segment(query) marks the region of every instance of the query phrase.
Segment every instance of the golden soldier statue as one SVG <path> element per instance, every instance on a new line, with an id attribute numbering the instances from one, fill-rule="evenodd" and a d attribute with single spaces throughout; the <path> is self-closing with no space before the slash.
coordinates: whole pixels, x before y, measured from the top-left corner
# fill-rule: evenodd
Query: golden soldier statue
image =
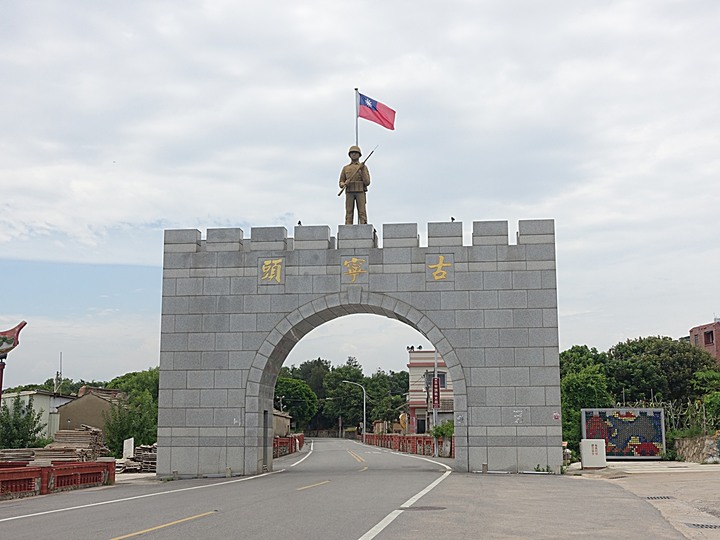
<path id="1" fill-rule="evenodd" d="M 366 193 L 371 181 L 369 172 L 364 162 L 360 164 L 361 150 L 358 146 L 353 145 L 349 149 L 348 154 L 351 160 L 351 162 L 343 167 L 340 175 L 339 184 L 341 191 L 344 190 L 346 195 L 346 203 L 345 224 L 349 225 L 353 224 L 354 211 L 356 205 L 357 207 L 359 224 L 367 224 L 366 199 Z"/>

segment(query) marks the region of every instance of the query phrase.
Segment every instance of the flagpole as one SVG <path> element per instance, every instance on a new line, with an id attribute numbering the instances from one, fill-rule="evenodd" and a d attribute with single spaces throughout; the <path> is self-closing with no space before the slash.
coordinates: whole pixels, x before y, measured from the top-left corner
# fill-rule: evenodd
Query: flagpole
<path id="1" fill-rule="evenodd" d="M 355 145 L 359 147 L 358 136 L 358 127 L 359 105 L 359 95 L 358 88 L 355 88 L 355 113 L 356 111 L 355 118 Z"/>

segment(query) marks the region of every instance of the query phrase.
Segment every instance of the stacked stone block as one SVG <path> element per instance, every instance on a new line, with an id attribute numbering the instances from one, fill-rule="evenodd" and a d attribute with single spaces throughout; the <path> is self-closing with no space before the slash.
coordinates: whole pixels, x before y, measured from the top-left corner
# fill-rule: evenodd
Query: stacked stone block
<path id="1" fill-rule="evenodd" d="M 514 472 L 548 466 L 557 470 L 561 463 L 561 439 L 554 222 L 550 220 L 520 221 L 515 244 L 509 244 L 507 221 L 473 222 L 471 245 L 464 245 L 462 222 L 428 223 L 427 247 L 420 246 L 417 224 L 384 224 L 381 248 L 373 225 L 339 225 L 336 239 L 328 226 L 297 226 L 291 239 L 284 227 L 253 227 L 248 240 L 241 229 L 209 229 L 205 241 L 197 230 L 167 230 L 165 236 L 161 353 L 158 474 L 195 476 L 220 473 L 255 474 L 272 468 L 271 425 L 274 382 L 291 348 L 306 334 L 329 320 L 354 313 L 372 313 L 400 320 L 427 336 L 444 358 L 454 383 L 456 448 L 455 469 L 466 471 L 487 469 Z"/>

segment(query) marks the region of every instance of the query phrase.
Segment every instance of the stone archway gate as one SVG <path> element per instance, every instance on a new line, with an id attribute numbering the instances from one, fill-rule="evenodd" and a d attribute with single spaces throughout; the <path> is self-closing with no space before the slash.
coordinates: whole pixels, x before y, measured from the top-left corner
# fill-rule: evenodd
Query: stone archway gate
<path id="1" fill-rule="evenodd" d="M 507 221 L 473 221 L 472 245 L 463 246 L 462 222 L 428 223 L 427 246 L 419 246 L 418 224 L 384 224 L 381 249 L 373 225 L 340 225 L 334 238 L 329 226 L 297 226 L 291 239 L 284 227 L 252 227 L 249 240 L 239 228 L 208 229 L 204 240 L 198 230 L 165 230 L 164 251 L 157 470 L 159 475 L 199 476 L 217 474 L 250 475 L 272 469 L 272 411 L 274 387 L 279 370 L 294 345 L 310 331 L 328 321 L 348 314 L 372 313 L 402 321 L 429 338 L 445 361 L 454 385 L 456 455 L 454 468 L 461 471 L 522 471 L 548 467 L 558 471 L 562 461 L 554 220 L 520 220 L 516 244 L 509 244 Z"/>

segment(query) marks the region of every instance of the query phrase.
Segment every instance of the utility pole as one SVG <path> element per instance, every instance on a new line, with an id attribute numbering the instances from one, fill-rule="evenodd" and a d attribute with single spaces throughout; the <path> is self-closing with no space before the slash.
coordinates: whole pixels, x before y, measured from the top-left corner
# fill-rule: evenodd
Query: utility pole
<path id="1" fill-rule="evenodd" d="M 437 405 L 440 400 L 440 387 L 438 379 L 437 368 L 438 362 L 437 351 L 435 348 L 434 357 L 434 365 L 433 388 L 433 428 L 437 428 Z M 438 457 L 438 442 L 437 437 L 435 437 L 434 452 L 434 457 Z"/>

